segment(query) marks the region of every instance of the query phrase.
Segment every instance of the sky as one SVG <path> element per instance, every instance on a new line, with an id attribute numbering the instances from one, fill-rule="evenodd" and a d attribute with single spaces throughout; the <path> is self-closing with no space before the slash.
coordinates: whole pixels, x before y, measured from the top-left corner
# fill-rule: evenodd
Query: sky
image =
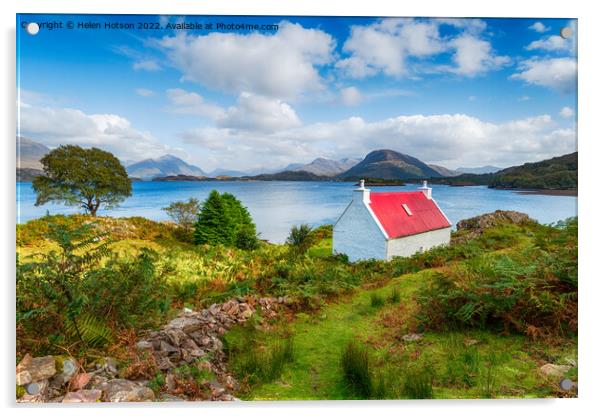
<path id="1" fill-rule="evenodd" d="M 39 15 L 17 15 L 18 134 L 53 148 L 66 143 L 109 150 L 125 163 L 172 154 L 209 172 L 217 168 L 236 170 L 273 169 L 293 163 L 307 163 L 320 156 L 331 159 L 360 158 L 375 149 L 390 149 L 453 169 L 489 165 L 505 167 L 577 151 L 577 21 L 572 19 L 479 19 L 265 16 Z M 37 22 L 41 29 L 35 36 L 26 33 L 26 23 Z M 100 23 L 100 29 L 79 27 L 86 23 Z M 568 38 L 559 36 L 563 27 L 572 30 Z"/>

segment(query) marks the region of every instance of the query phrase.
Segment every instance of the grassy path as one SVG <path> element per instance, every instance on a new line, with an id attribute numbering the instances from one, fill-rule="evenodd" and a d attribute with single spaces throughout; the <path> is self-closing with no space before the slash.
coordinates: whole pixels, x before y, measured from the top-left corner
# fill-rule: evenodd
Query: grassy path
<path id="1" fill-rule="evenodd" d="M 389 366 L 403 372 L 401 363 L 412 357 L 427 356 L 437 375 L 434 387 L 434 398 L 526 397 L 553 397 L 557 387 L 537 374 L 537 368 L 544 363 L 543 358 L 560 362 L 566 358 L 576 356 L 576 342 L 557 346 L 536 343 L 521 335 L 505 336 L 485 331 L 468 331 L 460 333 L 425 333 L 423 339 L 417 342 L 405 344 L 383 336 L 386 331 L 396 330 L 383 328 L 382 319 L 384 315 L 395 315 L 404 308 L 411 308 L 414 304 L 412 296 L 433 270 L 426 270 L 415 274 L 405 275 L 391 280 L 386 286 L 376 289 L 358 291 L 344 302 L 328 305 L 316 316 L 300 314 L 288 329 L 294 333 L 296 361 L 287 365 L 281 377 L 274 382 L 256 385 L 242 398 L 246 400 L 285 400 L 354 399 L 344 384 L 340 364 L 341 349 L 351 339 L 356 338 L 369 342 L 377 366 Z M 398 288 L 400 296 L 400 304 L 387 303 L 380 308 L 371 306 L 371 295 L 378 294 L 386 299 L 394 288 Z M 491 380 L 483 381 L 487 375 L 481 375 L 488 359 L 494 356 L 498 358 L 491 372 Z M 472 340 L 477 344 L 470 350 L 475 352 L 474 356 L 467 354 L 466 340 Z M 475 379 L 474 384 L 462 384 L 467 375 Z M 471 365 L 478 367 L 474 375 L 467 368 Z M 471 358 L 478 357 L 477 362 L 472 363 Z M 270 338 L 266 333 L 267 344 Z"/>

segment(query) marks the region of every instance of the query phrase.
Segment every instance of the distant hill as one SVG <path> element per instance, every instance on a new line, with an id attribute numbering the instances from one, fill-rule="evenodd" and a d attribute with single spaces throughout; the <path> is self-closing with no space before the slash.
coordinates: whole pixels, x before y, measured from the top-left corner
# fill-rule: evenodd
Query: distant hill
<path id="1" fill-rule="evenodd" d="M 39 169 L 25 168 L 17 168 L 16 171 L 16 181 L 19 182 L 31 182 L 36 176 L 40 176 L 44 173 L 43 171 Z"/>
<path id="2" fill-rule="evenodd" d="M 42 170 L 42 166 L 40 159 L 50 151 L 48 147 L 31 139 L 17 136 L 16 138 L 17 142 L 17 166 L 21 168 L 34 169 Z"/>
<path id="3" fill-rule="evenodd" d="M 499 188 L 545 189 L 576 189 L 578 182 L 578 153 L 573 153 L 533 163 L 526 163 L 520 166 L 516 166 L 501 170 L 494 174 L 489 184 L 490 187 Z"/>
<path id="4" fill-rule="evenodd" d="M 399 179 L 436 178 L 443 177 L 440 173 L 425 163 L 414 157 L 391 150 L 386 149 L 371 151 L 362 161 L 350 169 L 337 176 L 344 179 L 358 179 L 366 177 L 372 178 L 391 179 Z"/>
<path id="5" fill-rule="evenodd" d="M 126 168 L 128 175 L 141 178 L 146 180 L 155 178 L 156 177 L 162 177 L 179 175 L 202 176 L 207 176 L 203 170 L 193 165 L 186 163 L 183 160 L 172 155 L 166 155 L 156 159 L 147 159 L 130 165 Z"/>
<path id="6" fill-rule="evenodd" d="M 161 182 L 167 182 L 174 181 L 178 182 L 183 181 L 203 181 L 207 179 L 209 179 L 208 178 L 204 176 L 200 176 L 186 175 L 178 174 L 180 175 L 172 175 L 161 177 L 156 177 L 152 179 L 152 181 Z"/>
<path id="7" fill-rule="evenodd" d="M 295 171 L 303 171 L 312 173 L 319 176 L 335 176 L 344 172 L 350 169 L 359 163 L 362 160 L 348 158 L 342 159 L 337 161 L 323 158 L 318 158 L 309 163 L 290 170 Z"/>
<path id="8" fill-rule="evenodd" d="M 332 180 L 332 177 L 324 176 L 317 175 L 310 172 L 302 171 L 284 171 L 286 172 L 281 172 L 269 174 L 260 174 L 260 175 L 244 177 L 243 179 L 247 179 L 265 181 L 325 181 Z"/>
<path id="9" fill-rule="evenodd" d="M 446 177 L 450 177 L 457 176 L 462 174 L 462 172 L 455 170 L 449 169 L 445 167 L 433 164 L 429 164 L 428 166 L 439 173 L 442 176 Z"/>
<path id="10" fill-rule="evenodd" d="M 502 168 L 489 165 L 485 166 L 472 168 L 462 167 L 457 168 L 456 171 L 460 172 L 460 174 L 462 173 L 477 174 L 481 174 L 494 173 L 502 169 Z"/>
<path id="11" fill-rule="evenodd" d="M 480 174 L 465 174 L 448 178 L 432 178 L 430 182 L 458 186 L 485 185 L 492 188 L 507 189 L 530 189 L 553 190 L 572 190 L 577 189 L 578 181 L 578 156 L 577 152 L 537 162 L 528 163 L 503 169 L 494 173 Z"/>

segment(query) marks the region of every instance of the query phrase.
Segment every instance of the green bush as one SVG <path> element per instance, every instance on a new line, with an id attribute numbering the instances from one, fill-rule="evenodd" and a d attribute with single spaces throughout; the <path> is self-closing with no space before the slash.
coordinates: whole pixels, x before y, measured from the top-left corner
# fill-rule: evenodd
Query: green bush
<path id="1" fill-rule="evenodd" d="M 370 295 L 370 306 L 374 308 L 378 308 L 383 306 L 385 303 L 385 299 L 379 294 L 373 291 Z"/>
<path id="2" fill-rule="evenodd" d="M 539 226 L 537 230 L 539 246 L 525 248 L 520 251 L 509 254 L 482 256 L 464 262 L 463 266 L 449 267 L 437 274 L 432 281 L 419 291 L 418 300 L 420 306 L 419 319 L 425 327 L 433 328 L 456 327 L 475 327 L 502 330 L 507 333 L 511 330 L 533 336 L 577 333 L 577 243 L 576 226 L 569 225 L 560 227 Z M 485 241 L 505 233 L 504 227 L 485 237 Z"/>
<path id="3" fill-rule="evenodd" d="M 248 211 L 236 197 L 228 193 L 221 194 L 217 191 L 213 190 L 203 204 L 199 214 L 198 219 L 195 225 L 194 240 L 196 244 L 202 244 L 232 246 L 237 246 L 240 248 L 250 247 L 252 249 L 257 247 L 257 237 L 256 228 Z"/>
<path id="4" fill-rule="evenodd" d="M 418 365 L 408 366 L 405 371 L 403 377 L 404 377 L 403 386 L 403 394 L 406 398 L 413 399 L 429 399 L 433 398 L 433 391 L 434 373 L 430 366 L 424 364 Z"/>
<path id="5" fill-rule="evenodd" d="M 292 227 L 289 235 L 286 241 L 288 245 L 292 247 L 297 254 L 303 254 L 315 243 L 316 239 L 316 234 L 312 233 L 312 228 L 307 224 L 300 224 L 302 225 Z"/>

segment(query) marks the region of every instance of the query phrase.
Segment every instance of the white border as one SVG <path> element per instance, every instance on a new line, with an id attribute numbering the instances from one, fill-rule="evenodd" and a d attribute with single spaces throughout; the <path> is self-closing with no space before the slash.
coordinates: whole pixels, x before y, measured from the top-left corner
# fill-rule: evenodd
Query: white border
<path id="1" fill-rule="evenodd" d="M 2 76 L 4 96 L 2 102 L 3 147 L 1 152 L 3 171 L 0 194 L 4 203 L 0 205 L 3 223 L 3 281 L 2 358 L 2 403 L 10 413 L 18 411 L 13 405 L 14 337 L 14 277 L 15 169 L 15 31 L 15 12 L 170 14 L 240 14 L 410 16 L 501 17 L 571 17 L 579 19 L 579 115 L 580 190 L 579 201 L 580 231 L 580 296 L 579 399 L 563 400 L 445 401 L 411 402 L 303 402 L 251 403 L 220 406 L 214 404 L 178 405 L 177 414 L 218 414 L 246 413 L 258 415 L 324 413 L 366 414 L 373 407 L 383 414 L 415 413 L 456 415 L 483 414 L 493 415 L 513 413 L 590 414 L 596 409 L 602 371 L 600 364 L 601 351 L 600 306 L 600 265 L 596 258 L 601 232 L 599 187 L 595 180 L 600 177 L 600 113 L 600 75 L 602 71 L 599 55 L 602 23 L 595 2 L 560 1 L 530 2 L 523 0 L 474 1 L 468 0 L 439 1 L 431 0 L 396 2 L 389 0 L 372 0 L 365 2 L 352 2 L 348 0 L 307 0 L 286 2 L 282 0 L 146 0 L 142 1 L 102 0 L 73 1 L 65 0 L 4 0 L 2 4 Z M 93 408 L 72 407 L 18 408 L 19 414 L 58 412 L 62 414 L 100 414 L 110 408 L 114 415 L 140 413 L 151 415 L 166 413 L 169 404 L 155 405 L 105 406 Z"/>

